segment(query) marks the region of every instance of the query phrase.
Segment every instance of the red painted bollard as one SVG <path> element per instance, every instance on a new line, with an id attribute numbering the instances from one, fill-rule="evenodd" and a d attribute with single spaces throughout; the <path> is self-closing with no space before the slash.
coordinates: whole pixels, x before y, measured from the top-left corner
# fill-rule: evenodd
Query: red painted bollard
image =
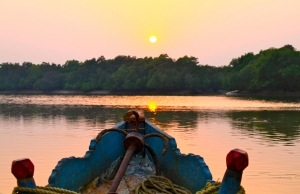
<path id="1" fill-rule="evenodd" d="M 34 172 L 34 166 L 30 159 L 26 158 L 25 158 L 23 159 L 14 160 L 12 163 L 11 171 L 14 176 L 16 177 L 18 186 L 20 187 L 35 188 L 37 187 L 33 178 Z M 25 194 L 24 192 L 23 194 Z"/>
<path id="2" fill-rule="evenodd" d="M 235 149 L 230 151 L 227 155 L 226 159 L 227 169 L 223 178 L 221 186 L 219 190 L 218 194 L 236 194 L 239 190 L 242 177 L 243 170 L 248 166 L 249 162 L 248 153 L 240 149 Z"/>

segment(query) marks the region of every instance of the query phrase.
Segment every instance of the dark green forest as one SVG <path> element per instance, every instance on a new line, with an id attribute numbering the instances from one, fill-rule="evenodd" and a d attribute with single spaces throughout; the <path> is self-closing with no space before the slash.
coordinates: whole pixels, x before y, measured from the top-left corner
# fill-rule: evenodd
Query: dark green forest
<path id="1" fill-rule="evenodd" d="M 140 58 L 129 56 L 118 56 L 113 59 L 106 59 L 102 56 L 97 59 L 94 58 L 83 62 L 75 60 L 69 60 L 64 65 L 43 62 L 42 64 L 34 64 L 30 62 L 25 62 L 22 64 L 4 63 L 0 64 L 0 91 L 39 90 L 46 91 L 66 89 L 67 90 L 78 90 L 85 91 L 100 90 L 123 91 L 172 91 L 189 90 L 196 93 L 204 93 L 207 91 L 230 90 L 237 90 L 254 92 L 266 90 L 279 90 L 291 92 L 300 91 L 300 52 L 290 45 L 286 45 L 280 48 L 270 48 L 266 50 L 262 50 L 256 55 L 251 52 L 245 54 L 237 58 L 232 59 L 228 65 L 220 67 L 199 64 L 197 58 L 185 56 L 176 60 L 171 58 L 166 53 L 154 58 L 150 57 Z"/>

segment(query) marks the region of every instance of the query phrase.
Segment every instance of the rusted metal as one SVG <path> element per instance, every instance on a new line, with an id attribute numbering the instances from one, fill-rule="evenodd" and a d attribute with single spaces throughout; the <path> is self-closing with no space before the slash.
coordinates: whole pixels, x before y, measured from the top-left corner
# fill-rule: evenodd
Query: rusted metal
<path id="1" fill-rule="evenodd" d="M 103 135 L 109 132 L 113 131 L 117 132 L 122 133 L 127 136 L 128 134 L 128 133 L 124 131 L 119 129 L 112 128 L 110 129 L 105 129 L 98 134 L 96 138 L 96 142 L 99 142 Z"/>
<path id="2" fill-rule="evenodd" d="M 149 145 L 145 144 L 145 148 L 148 150 L 154 161 L 154 164 L 156 168 L 156 176 L 161 176 L 160 164 L 159 163 L 157 156 L 154 151 Z"/>
<path id="3" fill-rule="evenodd" d="M 135 150 L 136 152 L 136 147 L 133 145 L 131 145 L 126 152 L 125 157 L 124 157 L 122 162 L 117 173 L 109 190 L 109 194 L 117 193 L 116 192 L 116 191 L 124 174 L 131 159 L 134 154 Z"/>
<path id="4" fill-rule="evenodd" d="M 126 153 L 124 157 L 117 173 L 109 190 L 109 192 L 110 194 L 115 193 L 125 172 L 129 163 L 131 159 L 134 154 L 139 152 L 144 149 L 145 141 L 144 136 L 137 132 L 132 132 L 127 135 L 124 141 L 124 145 L 125 149 L 127 149 Z"/>
<path id="5" fill-rule="evenodd" d="M 134 110 L 132 110 L 128 111 L 123 117 L 123 120 L 127 122 L 130 122 L 130 118 L 133 114 L 135 116 L 136 120 L 135 127 L 135 131 L 138 132 L 139 132 L 139 125 L 140 121 L 139 120 L 139 116 L 138 112 Z"/>
<path id="6" fill-rule="evenodd" d="M 124 146 L 126 150 L 130 150 L 129 149 L 133 144 L 135 148 L 135 153 L 137 153 L 143 150 L 145 142 L 144 136 L 141 134 L 137 132 L 133 132 L 129 133 L 126 137 L 124 141 Z"/>
<path id="7" fill-rule="evenodd" d="M 169 144 L 169 139 L 165 136 L 161 134 L 148 134 L 143 137 L 146 139 L 150 137 L 159 137 L 163 139 L 164 141 L 164 148 L 162 152 L 162 154 L 163 156 L 166 152 L 168 148 Z"/>

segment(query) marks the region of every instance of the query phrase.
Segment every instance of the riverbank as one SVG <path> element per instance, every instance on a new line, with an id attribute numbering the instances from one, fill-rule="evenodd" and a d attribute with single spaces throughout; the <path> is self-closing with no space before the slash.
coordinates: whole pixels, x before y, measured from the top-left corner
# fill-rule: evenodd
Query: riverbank
<path id="1" fill-rule="evenodd" d="M 184 90 L 121 90 L 117 91 L 103 90 L 95 90 L 86 92 L 79 90 L 55 90 L 51 91 L 31 90 L 11 90 L 9 91 L 0 91 L 0 94 L 49 94 L 70 95 L 82 95 L 86 94 L 89 95 L 224 95 L 227 91 L 223 90 L 215 91 L 209 90 L 211 91 L 204 91 Z"/>
<path id="2" fill-rule="evenodd" d="M 230 91 L 225 93 L 225 95 L 232 96 L 278 96 L 295 97 L 300 97 L 300 91 L 290 92 L 285 91 L 281 90 L 265 90 L 256 92 L 252 92 L 244 90 L 245 91 L 233 90 L 235 91 Z"/>
<path id="3" fill-rule="evenodd" d="M 51 91 L 31 90 L 11 90 L 7 91 L 0 91 L 0 94 L 39 94 L 62 95 L 184 95 L 190 95 L 188 96 L 195 95 L 216 95 L 239 96 L 277 96 L 296 97 L 300 96 L 300 91 L 290 92 L 279 90 L 265 90 L 257 92 L 243 91 L 236 90 L 232 91 L 222 90 L 215 91 L 211 90 L 206 91 L 186 90 L 121 90 L 117 91 L 103 90 L 95 90 L 86 92 L 79 90 L 55 90 Z"/>

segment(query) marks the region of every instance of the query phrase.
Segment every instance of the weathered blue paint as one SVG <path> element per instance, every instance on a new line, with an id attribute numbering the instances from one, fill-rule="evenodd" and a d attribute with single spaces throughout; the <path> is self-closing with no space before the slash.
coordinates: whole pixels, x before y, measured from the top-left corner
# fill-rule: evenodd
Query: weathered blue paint
<path id="1" fill-rule="evenodd" d="M 82 186 L 90 182 L 103 172 L 115 161 L 123 154 L 124 154 L 125 150 L 123 146 L 124 134 L 118 133 L 106 133 L 102 138 L 96 145 L 95 139 L 91 140 L 89 148 L 84 157 L 78 158 L 72 157 L 63 159 L 59 161 L 49 178 L 49 186 L 58 187 L 70 190 L 76 191 Z M 121 121 L 115 128 L 124 128 L 125 123 Z"/>
<path id="2" fill-rule="evenodd" d="M 239 191 L 240 187 L 241 180 L 242 178 L 242 173 L 244 172 L 237 172 L 227 169 L 223 178 L 221 186 L 218 192 L 218 194 L 235 194 Z"/>
<path id="3" fill-rule="evenodd" d="M 19 187 L 36 188 L 36 186 L 35 182 L 33 178 L 28 178 L 24 179 L 19 179 L 18 178 L 17 183 Z M 20 192 L 20 194 L 29 194 L 26 192 Z"/>
<path id="4" fill-rule="evenodd" d="M 123 146 L 124 135 L 119 133 L 109 132 L 102 137 L 100 141 L 96 145 L 95 138 L 91 142 L 88 151 L 83 158 L 77 158 L 73 157 L 69 158 L 65 158 L 58 162 L 49 179 L 49 186 L 58 187 L 76 191 L 82 186 L 85 185 L 102 173 L 116 160 L 126 152 Z M 142 134 L 157 133 L 164 134 L 170 141 L 167 153 L 163 156 L 161 155 L 164 143 L 162 139 L 155 137 L 147 138 L 146 143 L 153 148 L 158 157 L 161 167 L 161 169 L 165 176 L 175 183 L 184 187 L 185 187 L 194 193 L 202 189 L 206 184 L 206 182 L 210 182 L 214 183 L 212 176 L 208 167 L 204 161 L 203 158 L 197 155 L 189 154 L 187 155 L 181 154 L 177 146 L 175 139 L 159 129 L 149 121 L 142 124 L 144 129 L 139 131 Z M 125 122 L 121 122 L 113 128 L 125 129 L 126 127 Z M 150 154 L 148 153 L 149 158 L 151 158 Z"/>
<path id="5" fill-rule="evenodd" d="M 160 133 L 165 135 L 170 140 L 170 144 L 167 153 L 163 156 L 161 155 L 163 148 L 163 142 L 160 138 L 154 137 L 146 139 L 146 143 L 153 148 L 159 159 L 162 171 L 166 177 L 176 184 L 184 187 L 188 189 L 193 193 L 200 190 L 205 186 L 207 182 L 215 183 L 212 179 L 212 175 L 208 167 L 201 156 L 197 155 L 191 154 L 186 155 L 181 153 L 177 146 L 175 139 L 164 132 L 148 121 L 146 121 L 146 134 L 151 133 Z M 152 157 L 147 153 L 150 159 Z"/>

